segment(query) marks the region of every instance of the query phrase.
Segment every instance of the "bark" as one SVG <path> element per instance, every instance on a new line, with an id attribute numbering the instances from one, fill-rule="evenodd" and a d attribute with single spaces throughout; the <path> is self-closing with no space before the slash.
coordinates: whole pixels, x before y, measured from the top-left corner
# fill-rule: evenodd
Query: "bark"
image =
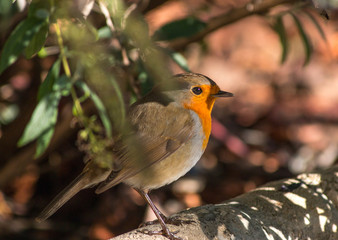
<path id="1" fill-rule="evenodd" d="M 223 203 L 214 205 L 207 205 L 183 211 L 172 216 L 181 220 L 190 220 L 190 223 L 185 223 L 179 226 L 168 225 L 171 231 L 180 231 L 176 234 L 183 239 L 220 239 L 224 240 L 237 239 L 257 239 L 261 240 L 268 239 L 281 239 L 285 240 L 298 239 L 333 240 L 338 238 L 338 165 L 321 172 L 301 174 L 294 178 L 272 182 Z M 114 238 L 114 240 L 157 239 L 167 239 L 162 236 L 152 236 L 142 233 L 137 229 Z M 159 230 L 160 226 L 157 224 L 144 227 L 141 229 L 154 230 Z"/>

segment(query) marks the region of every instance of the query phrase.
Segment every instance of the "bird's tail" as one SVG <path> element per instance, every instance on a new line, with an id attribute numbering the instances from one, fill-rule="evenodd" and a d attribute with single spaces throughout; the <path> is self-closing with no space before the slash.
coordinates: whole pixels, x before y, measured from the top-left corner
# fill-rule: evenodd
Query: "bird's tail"
<path id="1" fill-rule="evenodd" d="M 36 219 L 38 222 L 42 222 L 48 218 L 52 215 L 60 208 L 71 198 L 81 190 L 87 187 L 88 183 L 88 181 L 87 172 L 83 172 L 76 178 L 64 189 L 48 204 Z"/>

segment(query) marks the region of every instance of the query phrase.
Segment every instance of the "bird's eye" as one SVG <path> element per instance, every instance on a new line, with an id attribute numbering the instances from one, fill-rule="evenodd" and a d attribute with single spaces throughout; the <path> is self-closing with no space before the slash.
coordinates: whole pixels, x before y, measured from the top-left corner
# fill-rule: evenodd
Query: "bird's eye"
<path id="1" fill-rule="evenodd" d="M 203 92 L 202 91 L 201 87 L 194 87 L 193 89 L 192 87 L 192 91 L 195 95 L 199 95 Z"/>

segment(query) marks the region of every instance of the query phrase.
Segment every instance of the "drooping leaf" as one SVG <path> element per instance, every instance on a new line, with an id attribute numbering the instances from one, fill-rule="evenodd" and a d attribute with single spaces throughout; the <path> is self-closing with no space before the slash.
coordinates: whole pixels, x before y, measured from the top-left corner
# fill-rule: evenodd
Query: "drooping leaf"
<path id="1" fill-rule="evenodd" d="M 93 91 L 88 87 L 88 85 L 82 81 L 77 81 L 76 84 L 83 92 L 83 95 L 79 97 L 79 101 L 82 102 L 83 102 L 89 98 L 90 98 Z"/>
<path id="2" fill-rule="evenodd" d="M 116 103 L 113 104 L 113 108 L 119 111 L 115 113 L 117 114 L 111 114 L 115 116 L 116 116 L 113 120 L 117 122 L 117 126 L 122 127 L 125 122 L 125 118 L 126 114 L 125 110 L 124 99 L 120 88 L 114 77 L 115 76 L 108 76 L 111 84 L 113 87 L 115 96 L 114 96 Z M 117 121 L 118 120 L 120 121 Z"/>
<path id="3" fill-rule="evenodd" d="M 50 79 L 43 90 L 41 90 L 40 97 L 39 101 L 33 112 L 32 116 L 25 129 L 23 134 L 18 142 L 18 146 L 22 146 L 29 143 L 35 139 L 40 138 L 38 144 L 38 148 L 36 154 L 41 155 L 48 145 L 54 130 L 57 119 L 58 113 L 58 105 L 61 98 L 63 96 L 70 93 L 71 83 L 68 78 L 64 74 L 53 81 L 55 82 L 50 86 L 52 81 Z M 57 64 L 53 66 L 53 73 L 50 74 L 56 74 L 58 67 Z"/>
<path id="4" fill-rule="evenodd" d="M 39 38 L 43 36 L 35 37 L 39 32 L 44 25 L 46 28 L 46 22 L 48 22 L 49 16 L 50 1 L 35 1 L 29 6 L 28 17 L 19 23 L 13 31 L 5 43 L 1 56 L 0 61 L 0 74 L 9 66 L 15 62 L 20 54 L 29 46 L 26 55 L 30 56 L 36 53 L 41 48 L 43 44 L 44 40 Z M 34 43 L 31 43 L 34 38 L 35 38 Z"/>
<path id="5" fill-rule="evenodd" d="M 34 111 L 30 120 L 25 129 L 23 134 L 18 143 L 19 146 L 22 146 L 36 139 L 37 139 L 37 145 L 35 157 L 39 156 L 44 152 L 48 146 L 54 132 L 55 125 L 57 120 L 58 108 L 59 101 L 65 90 L 66 89 L 71 87 L 64 84 L 64 76 L 59 77 L 61 62 L 59 58 L 53 65 L 50 70 L 42 84 L 40 86 L 37 97 L 38 103 Z"/>
<path id="6" fill-rule="evenodd" d="M 52 93 L 45 95 L 38 103 L 33 113 L 31 118 L 26 127 L 23 134 L 18 142 L 18 146 L 23 146 L 36 139 L 49 129 L 54 127 L 56 123 L 58 110 L 58 105 L 61 95 L 56 92 L 52 92 Z"/>
<path id="7" fill-rule="evenodd" d="M 111 30 L 108 26 L 105 26 L 99 29 L 98 30 L 98 38 L 101 39 L 107 39 L 112 38 L 113 34 Z"/>
<path id="8" fill-rule="evenodd" d="M 72 83 L 66 75 L 62 75 L 56 80 L 53 86 L 53 91 L 58 93 L 62 95 L 60 96 L 66 96 L 70 95 L 71 87 L 72 87 Z"/>
<path id="9" fill-rule="evenodd" d="M 29 44 L 26 48 L 24 52 L 26 58 L 30 58 L 34 56 L 35 54 L 39 52 L 44 45 L 48 35 L 49 25 L 48 21 L 46 21 L 41 27 L 39 31 L 34 35 Z"/>
<path id="10" fill-rule="evenodd" d="M 54 83 L 57 78 L 59 77 L 60 67 L 60 59 L 58 59 L 53 65 L 49 71 L 45 79 L 40 86 L 39 89 L 37 97 L 37 100 L 40 101 L 43 97 L 51 92 L 52 92 Z"/>
<path id="11" fill-rule="evenodd" d="M 321 36 L 324 41 L 327 41 L 327 39 L 323 29 L 320 25 L 318 21 L 316 19 L 310 12 L 306 11 L 303 12 L 309 17 L 309 18 L 313 23 L 314 25 L 317 29 Z"/>
<path id="12" fill-rule="evenodd" d="M 305 60 L 304 65 L 306 65 L 309 63 L 313 50 L 313 48 L 311 42 L 304 29 L 300 21 L 296 15 L 294 13 L 290 12 L 291 16 L 292 16 L 295 23 L 298 29 L 301 39 L 302 39 L 305 50 L 306 57 Z"/>
<path id="13" fill-rule="evenodd" d="M 273 29 L 275 30 L 279 37 L 282 49 L 282 52 L 281 63 L 284 63 L 287 57 L 289 48 L 288 45 L 287 37 L 285 27 L 282 18 L 282 16 L 278 16 L 275 23 L 274 22 Z"/>
<path id="14" fill-rule="evenodd" d="M 170 55 L 174 62 L 185 71 L 190 72 L 190 71 L 187 60 L 185 58 L 183 55 L 177 52 L 171 52 Z"/>
<path id="15" fill-rule="evenodd" d="M 52 95 L 60 96 L 58 100 L 58 102 L 61 97 L 62 96 L 66 96 L 70 94 L 71 83 L 68 78 L 64 75 L 58 78 L 59 71 L 57 71 L 60 67 L 60 61 L 58 60 L 59 61 L 55 62 L 51 70 L 52 71 L 53 69 L 52 78 L 56 77 L 55 78 L 54 82 L 53 80 L 53 85 L 49 85 L 48 88 L 50 92 L 44 91 L 45 95 L 41 97 Z M 37 145 L 36 149 L 35 158 L 36 158 L 42 155 L 48 147 L 54 133 L 57 117 L 58 103 L 57 103 L 55 107 L 55 110 L 56 114 L 55 119 L 52 116 L 49 128 L 48 128 L 38 136 L 37 141 Z"/>
<path id="16" fill-rule="evenodd" d="M 160 41 L 177 39 L 175 38 L 189 37 L 196 34 L 201 31 L 206 27 L 206 23 L 194 17 L 189 17 L 182 19 L 171 22 L 163 26 L 155 32 L 153 37 L 154 39 Z"/>
<path id="17" fill-rule="evenodd" d="M 94 103 L 97 109 L 101 120 L 104 127 L 106 131 L 107 136 L 110 137 L 112 136 L 112 127 L 111 122 L 108 116 L 108 114 L 104 105 L 101 100 L 97 95 L 97 94 L 90 89 L 85 82 L 81 81 L 77 81 L 76 84 L 79 88 L 81 88 L 87 95 L 88 93 L 91 95 L 89 95 L 92 100 Z"/>
<path id="18" fill-rule="evenodd" d="M 88 41 L 90 42 L 93 41 L 94 42 L 98 40 L 99 38 L 99 34 L 97 28 L 88 21 L 84 21 L 84 23 L 86 27 L 85 29 L 86 29 L 88 37 L 90 37 L 91 40 L 89 41 L 89 38 Z"/>
<path id="19" fill-rule="evenodd" d="M 28 18 L 35 18 L 44 20 L 48 19 L 50 15 L 51 1 L 44 1 L 39 0 L 35 1 L 32 1 L 32 2 L 29 6 L 28 14 Z"/>
<path id="20" fill-rule="evenodd" d="M 49 145 L 50 142 L 54 133 L 55 129 L 55 125 L 53 125 L 40 135 L 37 139 L 37 143 L 35 155 L 34 157 L 37 158 L 41 156 L 45 151 Z"/>
<path id="21" fill-rule="evenodd" d="M 14 63 L 22 52 L 30 43 L 36 33 L 39 32 L 40 28 L 44 25 L 44 21 L 40 19 L 34 18 L 27 18 L 20 23 L 13 31 L 7 40 L 3 48 L 0 60 L 0 74 L 9 66 Z"/>
<path id="22" fill-rule="evenodd" d="M 0 1 L 0 15 L 5 16 L 9 14 L 10 14 L 11 10 L 13 7 L 11 2 L 9 1 Z"/>

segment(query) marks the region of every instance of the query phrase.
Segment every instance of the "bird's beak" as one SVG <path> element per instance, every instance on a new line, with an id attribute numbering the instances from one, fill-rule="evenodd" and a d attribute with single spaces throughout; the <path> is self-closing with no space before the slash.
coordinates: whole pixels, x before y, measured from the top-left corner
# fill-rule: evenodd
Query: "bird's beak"
<path id="1" fill-rule="evenodd" d="M 215 94 L 212 94 L 213 97 L 232 97 L 235 95 L 232 93 L 220 90 Z"/>

